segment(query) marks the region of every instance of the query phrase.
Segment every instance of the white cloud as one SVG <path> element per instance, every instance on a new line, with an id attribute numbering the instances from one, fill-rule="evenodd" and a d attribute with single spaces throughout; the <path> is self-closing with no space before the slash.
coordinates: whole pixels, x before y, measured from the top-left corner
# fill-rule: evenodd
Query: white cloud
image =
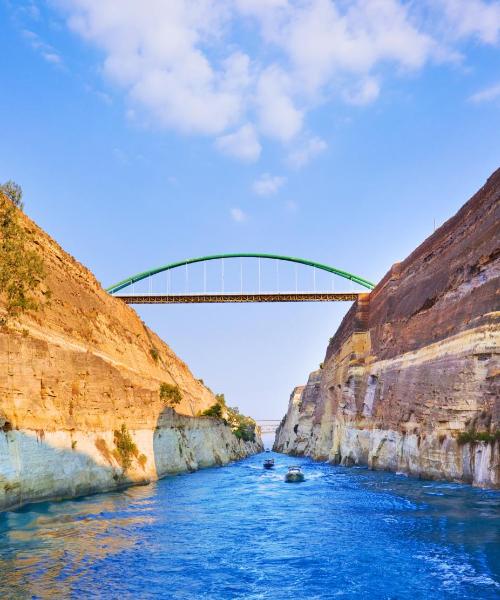
<path id="1" fill-rule="evenodd" d="M 496 1 L 492 2 L 486 2 L 482 0 L 439 0 L 443 7 L 447 19 L 453 35 L 460 37 L 465 37 L 472 36 L 476 37 L 482 42 L 486 44 L 494 44 L 498 42 L 500 35 L 500 2 Z"/>
<path id="2" fill-rule="evenodd" d="M 267 196 L 275 194 L 284 184 L 287 180 L 281 176 L 273 176 L 269 174 L 263 174 L 254 182 L 252 188 L 254 192 L 258 195 L 263 196 Z"/>
<path id="3" fill-rule="evenodd" d="M 292 167 L 299 168 L 305 166 L 314 158 L 326 150 L 327 146 L 325 141 L 318 137 L 312 137 L 305 140 L 301 146 L 296 148 L 288 154 L 288 161 Z"/>
<path id="4" fill-rule="evenodd" d="M 392 62 L 406 69 L 416 69 L 421 67 L 432 57 L 437 45 L 431 36 L 413 24 L 407 5 L 397 0 L 358 0 L 347 3 L 335 3 L 330 0 L 310 0 L 305 2 L 274 5 L 265 12 L 259 2 L 244 2 L 246 13 L 252 12 L 248 5 L 253 6 L 253 15 L 260 23 L 264 39 L 282 50 L 292 64 L 297 88 L 315 97 L 329 83 L 335 82 L 337 76 L 347 74 L 364 77 L 373 69 L 383 62 Z"/>
<path id="5" fill-rule="evenodd" d="M 113 81 L 125 89 L 132 103 L 145 110 L 153 123 L 185 132 L 218 135 L 237 123 L 243 111 L 244 90 L 248 82 L 249 59 L 242 52 L 228 53 L 216 67 L 201 48 L 204 44 L 216 43 L 226 16 L 225 3 L 211 0 L 168 0 L 149 0 L 140 4 L 135 0 L 121 0 L 119 11 L 114 0 L 62 0 L 69 13 L 68 21 L 71 28 L 104 52 L 104 72 Z"/>
<path id="6" fill-rule="evenodd" d="M 493 101 L 500 98 L 500 83 L 489 87 L 479 91 L 470 96 L 469 100 L 474 103 L 481 103 L 486 102 Z"/>
<path id="7" fill-rule="evenodd" d="M 291 95 L 291 86 L 289 78 L 283 70 L 276 66 L 271 66 L 261 74 L 257 86 L 257 97 L 258 115 L 260 126 L 263 132 L 269 136 L 285 142 L 291 140 L 300 130 L 302 126 L 302 114 L 294 105 Z"/>
<path id="8" fill-rule="evenodd" d="M 254 127 L 250 124 L 245 124 L 240 129 L 233 133 L 217 138 L 215 144 L 218 150 L 225 154 L 236 158 L 245 162 L 255 162 L 259 158 L 261 151 L 261 147 Z"/>
<path id="9" fill-rule="evenodd" d="M 126 113 L 141 121 L 148 120 L 151 125 L 216 138 L 215 146 L 224 153 L 250 162 L 259 159 L 262 138 L 271 138 L 283 144 L 295 164 L 305 164 L 326 147 L 324 142 L 312 137 L 300 150 L 293 150 L 304 136 L 308 113 L 336 98 L 353 105 L 366 105 L 375 101 L 383 90 L 385 80 L 408 71 L 417 71 L 432 62 L 454 61 L 461 56 L 463 40 L 474 39 L 483 44 L 496 44 L 500 36 L 500 0 L 349 0 L 142 0 L 120 0 L 118 11 L 116 0 L 51 0 L 65 13 L 69 27 L 102 53 L 102 71 L 109 80 L 124 91 L 128 99 Z M 45 59 L 56 63 L 58 54 L 47 48 Z"/>
<path id="10" fill-rule="evenodd" d="M 246 221 L 247 217 L 246 213 L 239 208 L 230 208 L 230 214 L 232 219 L 236 222 L 241 222 Z"/>
<path id="11" fill-rule="evenodd" d="M 380 91 L 380 87 L 378 82 L 375 78 L 370 77 L 360 82 L 353 89 L 345 91 L 344 98 L 350 104 L 361 106 L 368 104 L 374 101 L 378 98 Z"/>

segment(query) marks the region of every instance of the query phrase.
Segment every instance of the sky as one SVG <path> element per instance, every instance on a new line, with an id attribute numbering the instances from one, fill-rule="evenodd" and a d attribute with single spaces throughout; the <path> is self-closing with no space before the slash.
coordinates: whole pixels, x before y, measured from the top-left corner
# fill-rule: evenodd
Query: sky
<path id="1" fill-rule="evenodd" d="M 26 213 L 92 271 L 105 287 L 137 272 L 182 259 L 218 253 L 261 252 L 297 256 L 332 265 L 375 282 L 455 212 L 500 164 L 500 0 L 69 0 L 0 0 L 1 57 L 0 62 L 0 181 L 13 179 L 24 188 Z M 349 307 L 348 303 L 141 306 L 136 311 L 215 392 L 224 392 L 228 403 L 257 418 L 282 418 L 293 386 L 302 384 L 323 359 L 327 344 Z M 226 286 L 238 285 L 239 264 L 226 262 Z M 245 263 L 245 284 L 255 286 L 255 264 Z M 265 285 L 274 286 L 275 264 L 266 264 Z M 200 291 L 201 271 L 191 270 L 189 284 Z M 209 286 L 217 287 L 221 275 L 215 266 L 209 272 Z M 301 287 L 311 288 L 310 273 L 300 271 Z M 282 265 L 281 284 L 286 286 L 293 274 Z M 350 291 L 349 284 L 337 278 L 334 289 Z"/>

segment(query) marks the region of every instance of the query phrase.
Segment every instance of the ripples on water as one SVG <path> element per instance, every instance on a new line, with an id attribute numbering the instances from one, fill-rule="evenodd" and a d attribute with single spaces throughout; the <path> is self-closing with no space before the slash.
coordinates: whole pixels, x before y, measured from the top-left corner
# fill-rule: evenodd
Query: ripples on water
<path id="1" fill-rule="evenodd" d="M 262 454 L 231 465 L 168 478 L 152 485 L 70 501 L 33 504 L 17 511 L 0 514 L 0 596 L 7 598 L 75 598 L 270 599 L 274 600 L 346 598 L 403 599 L 455 598 L 488 600 L 500 598 L 500 493 L 455 484 L 420 481 L 398 475 L 357 468 L 348 469 L 275 454 L 276 468 L 272 471 L 262 470 Z M 302 484 L 285 484 L 283 478 L 288 465 L 299 463 L 308 477 Z"/>

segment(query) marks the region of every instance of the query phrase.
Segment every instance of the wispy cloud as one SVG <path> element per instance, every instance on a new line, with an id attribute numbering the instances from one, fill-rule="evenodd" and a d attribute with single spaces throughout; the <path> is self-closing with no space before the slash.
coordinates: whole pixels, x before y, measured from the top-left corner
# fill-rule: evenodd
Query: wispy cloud
<path id="1" fill-rule="evenodd" d="M 477 92 L 470 96 L 469 101 L 475 103 L 479 103 L 490 102 L 495 100 L 500 99 L 500 82 Z"/>
<path id="2" fill-rule="evenodd" d="M 318 137 L 314 137 L 310 138 L 307 138 L 302 144 L 291 151 L 288 156 L 288 163 L 295 168 L 300 168 L 306 165 L 314 158 L 326 150 L 327 144 L 325 141 Z"/>
<path id="3" fill-rule="evenodd" d="M 378 98 L 380 91 L 380 86 L 377 80 L 372 77 L 367 77 L 369 78 L 357 83 L 352 89 L 348 89 L 343 93 L 344 100 L 350 104 L 361 106 L 369 104 L 373 102 Z"/>
<path id="4" fill-rule="evenodd" d="M 215 145 L 221 152 L 227 155 L 238 159 L 245 162 L 255 162 L 259 158 L 261 151 L 261 146 L 254 127 L 250 124 L 246 124 L 236 131 L 227 135 L 222 136 L 216 139 Z"/>
<path id="5" fill-rule="evenodd" d="M 48 51 L 46 52 L 42 52 L 42 55 L 44 59 L 48 62 L 55 64 L 61 64 L 62 61 L 61 56 L 54 52 Z"/>
<path id="6" fill-rule="evenodd" d="M 252 188 L 254 192 L 258 195 L 263 196 L 269 196 L 274 194 L 286 183 L 286 178 L 281 176 L 273 176 L 268 173 L 261 175 L 258 179 L 254 181 Z"/>
<path id="7" fill-rule="evenodd" d="M 246 220 L 247 218 L 247 214 L 242 210 L 239 208 L 235 207 L 230 209 L 230 215 L 232 219 L 236 222 L 242 222 Z"/>
<path id="8" fill-rule="evenodd" d="M 63 61 L 61 57 L 50 44 L 45 43 L 39 36 L 38 34 L 30 30 L 24 29 L 23 31 L 23 35 L 29 42 L 32 48 L 36 50 L 47 62 L 57 65 L 61 65 Z"/>

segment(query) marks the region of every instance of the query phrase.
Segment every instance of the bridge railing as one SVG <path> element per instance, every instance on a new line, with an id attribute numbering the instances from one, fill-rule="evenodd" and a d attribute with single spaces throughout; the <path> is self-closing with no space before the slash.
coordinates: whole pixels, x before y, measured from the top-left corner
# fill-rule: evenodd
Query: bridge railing
<path id="1" fill-rule="evenodd" d="M 215 255 L 172 263 L 131 276 L 107 288 L 111 294 L 130 296 L 162 295 L 167 296 L 225 294 L 270 294 L 283 293 L 287 294 L 329 292 L 357 293 L 370 290 L 374 285 L 365 279 L 337 268 L 307 260 L 277 255 L 261 254 L 230 254 L 226 255 Z"/>

